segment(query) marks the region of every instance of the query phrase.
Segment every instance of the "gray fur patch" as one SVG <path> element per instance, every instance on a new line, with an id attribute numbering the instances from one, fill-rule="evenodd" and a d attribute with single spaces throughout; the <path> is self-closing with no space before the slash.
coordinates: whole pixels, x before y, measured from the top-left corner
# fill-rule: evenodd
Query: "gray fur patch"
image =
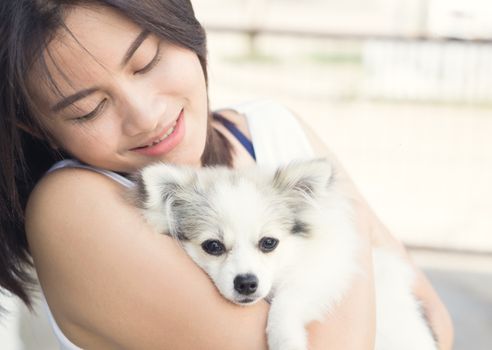
<path id="1" fill-rule="evenodd" d="M 217 214 L 213 207 L 204 194 L 199 192 L 191 185 L 188 189 L 180 188 L 175 194 L 171 204 L 174 225 L 172 235 L 181 240 L 193 240 L 200 236 L 205 231 L 219 233 Z"/>
<path id="2" fill-rule="evenodd" d="M 439 344 L 439 340 L 437 335 L 431 325 L 430 320 L 427 313 L 425 309 L 422 305 L 419 305 L 419 310 L 422 316 L 431 335 L 437 346 Z M 414 294 L 414 298 L 417 300 L 420 300 L 415 296 Z"/>
<path id="3" fill-rule="evenodd" d="M 306 223 L 299 220 L 295 220 L 294 223 L 294 224 L 291 229 L 291 233 L 295 235 L 308 236 L 309 234 L 309 225 Z"/>
<path id="4" fill-rule="evenodd" d="M 130 198 L 131 202 L 139 208 L 144 209 L 145 207 L 145 203 L 147 203 L 149 199 L 149 195 L 142 175 L 140 173 L 132 175 L 130 178 L 135 184 L 130 194 Z"/>

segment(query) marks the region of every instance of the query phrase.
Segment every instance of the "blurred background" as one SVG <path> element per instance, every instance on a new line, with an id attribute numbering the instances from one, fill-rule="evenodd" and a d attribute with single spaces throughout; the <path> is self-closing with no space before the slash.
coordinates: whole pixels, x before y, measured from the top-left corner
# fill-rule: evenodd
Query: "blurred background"
<path id="1" fill-rule="evenodd" d="M 492 16 L 492 3 L 486 0 L 194 0 L 196 15 L 208 31 L 210 98 L 212 108 L 221 108 L 260 98 L 273 99 L 289 107 L 310 125 L 342 162 L 367 200 L 391 231 L 407 245 L 416 262 L 427 274 L 450 311 L 455 325 L 455 350 L 492 350 Z M 38 317 L 29 314 L 12 299 L 4 298 L 14 313 L 0 325 L 0 349 L 56 349 L 41 309 Z"/>

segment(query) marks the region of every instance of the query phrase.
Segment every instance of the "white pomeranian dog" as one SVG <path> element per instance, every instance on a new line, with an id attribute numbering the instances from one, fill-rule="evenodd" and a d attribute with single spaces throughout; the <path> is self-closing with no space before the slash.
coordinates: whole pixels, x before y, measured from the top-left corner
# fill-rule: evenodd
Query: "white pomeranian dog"
<path id="1" fill-rule="evenodd" d="M 157 164 L 146 167 L 137 176 L 134 197 L 148 222 L 159 232 L 176 238 L 195 262 L 208 274 L 224 297 L 238 305 L 250 305 L 262 299 L 271 302 L 267 327 L 268 344 L 271 350 L 308 350 L 306 325 L 315 320 L 322 320 L 343 297 L 356 274 L 360 273 L 356 259 L 359 242 L 350 201 L 341 190 L 331 164 L 323 159 L 293 163 L 273 171 L 256 167 L 240 170 L 233 170 L 222 167 L 196 169 Z M 376 292 L 376 350 L 437 350 L 437 344 L 423 314 L 419 303 L 412 294 L 413 271 L 399 256 L 382 249 L 375 249 L 373 255 Z"/>

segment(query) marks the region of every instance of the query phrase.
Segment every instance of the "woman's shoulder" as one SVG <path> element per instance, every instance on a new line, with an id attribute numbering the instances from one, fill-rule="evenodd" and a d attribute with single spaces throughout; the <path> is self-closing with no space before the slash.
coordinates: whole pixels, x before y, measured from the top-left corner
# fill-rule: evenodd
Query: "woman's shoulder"
<path id="1" fill-rule="evenodd" d="M 49 172 L 39 181 L 29 196 L 25 212 L 25 229 L 30 247 L 45 249 L 54 241 L 85 234 L 88 227 L 95 231 L 109 229 L 108 223 L 122 215 L 138 211 L 129 202 L 126 189 L 122 184 L 102 173 L 87 168 L 73 167 L 66 167 Z M 102 215 L 107 219 L 102 221 L 93 220 Z"/>
<path id="2" fill-rule="evenodd" d="M 115 223 L 118 216 L 126 215 L 124 201 L 120 200 L 123 189 L 119 184 L 96 172 L 80 168 L 63 168 L 46 174 L 38 183 L 30 195 L 26 209 L 25 220 L 25 229 L 30 250 L 43 291 L 53 314 L 65 334 L 75 334 L 80 320 L 74 320 L 69 314 L 81 314 L 77 300 L 83 299 L 84 285 L 75 279 L 87 274 L 87 268 L 91 268 L 88 260 L 98 261 L 98 257 L 94 255 L 97 250 L 102 251 L 104 256 L 111 257 L 111 251 L 107 239 L 115 235 L 108 234 L 110 227 L 109 223 Z M 100 294 L 99 288 L 94 285 L 93 294 Z M 91 310 L 91 315 L 96 314 L 96 310 Z M 108 210 L 101 210 L 106 206 Z M 95 273 L 93 278 L 98 278 Z"/>
<path id="3" fill-rule="evenodd" d="M 233 123 L 246 137 L 251 138 L 250 130 L 249 129 L 248 124 L 248 120 L 247 120 L 245 115 L 232 108 L 223 108 L 225 109 L 220 109 L 215 112 L 227 120 Z"/>
<path id="4" fill-rule="evenodd" d="M 308 124 L 301 119 L 296 113 L 287 106 L 277 101 L 266 99 L 260 99 L 236 105 L 230 108 L 232 121 L 239 120 L 240 125 L 246 128 L 255 148 L 256 158 L 258 164 L 272 165 L 281 165 L 296 159 L 301 159 L 326 155 L 326 149 L 320 139 Z"/>
<path id="5" fill-rule="evenodd" d="M 262 125 L 267 126 L 272 123 L 276 123 L 280 120 L 291 119 L 289 120 L 295 119 L 294 113 L 286 106 L 279 102 L 268 99 L 256 99 L 258 100 L 247 101 L 242 103 L 238 103 L 225 108 L 219 109 L 216 112 L 236 125 L 240 131 L 244 133 L 247 136 L 251 136 L 250 129 L 250 123 L 258 123 Z"/>
<path id="6" fill-rule="evenodd" d="M 123 186 L 96 172 L 80 168 L 64 168 L 46 174 L 38 183 L 29 197 L 25 212 L 25 230 L 30 249 L 38 272 L 44 268 L 49 271 L 54 262 L 65 264 L 67 257 L 66 253 L 70 254 L 81 248 L 83 237 L 88 238 L 92 233 L 91 239 L 99 240 L 98 236 L 112 227 L 108 224 L 121 215 L 128 215 L 131 206 L 125 202 Z M 62 243 L 70 241 L 69 246 Z M 45 261 L 49 265 L 44 265 Z"/>
<path id="7" fill-rule="evenodd" d="M 26 209 L 26 225 L 39 214 L 48 214 L 52 211 L 76 209 L 77 206 L 82 204 L 81 199 L 97 198 L 101 196 L 101 191 L 114 193 L 121 192 L 120 186 L 114 181 L 96 172 L 87 169 L 79 168 L 65 168 L 47 173 L 36 185 L 29 197 Z"/>

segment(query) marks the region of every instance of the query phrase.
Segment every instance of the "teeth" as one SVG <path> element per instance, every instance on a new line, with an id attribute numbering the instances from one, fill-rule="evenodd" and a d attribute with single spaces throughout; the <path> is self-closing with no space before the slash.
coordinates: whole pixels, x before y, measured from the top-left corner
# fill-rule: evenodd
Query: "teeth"
<path id="1" fill-rule="evenodd" d="M 168 131 L 167 131 L 165 135 L 164 135 L 159 139 L 148 145 L 144 146 L 145 147 L 150 147 L 157 144 L 161 142 L 169 136 L 175 129 L 176 123 L 178 122 L 175 122 Z"/>

